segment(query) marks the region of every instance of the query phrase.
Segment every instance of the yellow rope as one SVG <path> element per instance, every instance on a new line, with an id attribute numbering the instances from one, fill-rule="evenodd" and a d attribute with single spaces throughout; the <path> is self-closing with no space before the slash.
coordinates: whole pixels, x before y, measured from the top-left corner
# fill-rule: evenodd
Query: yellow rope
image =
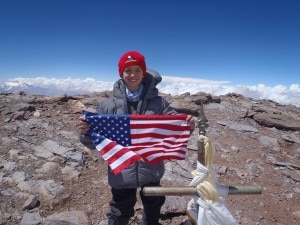
<path id="1" fill-rule="evenodd" d="M 200 134 L 198 138 L 202 140 L 204 144 L 205 150 L 205 166 L 208 170 L 208 172 L 206 176 L 203 180 L 203 181 L 196 185 L 195 187 L 200 197 L 205 200 L 209 200 L 215 202 L 219 200 L 219 197 L 216 185 L 215 179 L 211 172 L 212 171 L 212 167 L 215 154 L 215 150 L 213 145 L 209 139 L 205 136 L 201 135 Z M 191 172 L 193 176 L 200 176 L 199 171 L 195 170 Z"/>
<path id="2" fill-rule="evenodd" d="M 207 224 L 238 225 L 238 223 L 220 200 L 216 185 L 216 180 L 214 176 L 214 171 L 212 167 L 215 153 L 214 147 L 208 138 L 204 136 L 199 136 L 199 139 L 204 142 L 205 152 L 205 165 L 203 165 L 198 161 L 196 170 L 192 171 L 192 175 L 195 176 L 189 185 L 195 187 L 199 196 L 194 196 L 192 200 L 188 203 L 187 214 L 193 224 Z"/>

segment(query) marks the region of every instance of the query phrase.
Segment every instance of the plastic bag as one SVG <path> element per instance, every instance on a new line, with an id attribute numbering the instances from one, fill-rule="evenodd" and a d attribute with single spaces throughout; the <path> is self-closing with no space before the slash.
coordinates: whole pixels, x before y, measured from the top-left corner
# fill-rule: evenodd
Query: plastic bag
<path id="1" fill-rule="evenodd" d="M 194 202 L 195 200 L 199 206 L 198 211 L 197 224 L 202 225 L 238 225 L 239 223 L 237 222 L 229 211 L 223 203 L 223 202 L 218 201 L 218 202 L 207 201 L 203 200 L 199 197 L 196 201 L 194 198 Z"/>
<path id="2" fill-rule="evenodd" d="M 236 225 L 240 224 L 236 221 L 223 202 L 221 197 L 227 196 L 228 192 L 224 186 L 217 183 L 214 175 L 214 171 L 212 167 L 214 156 L 214 148 L 212 144 L 207 137 L 203 136 L 199 136 L 204 140 L 205 148 L 205 166 L 198 161 L 197 162 L 197 170 L 192 171 L 193 179 L 189 185 L 197 189 L 198 196 L 194 196 L 192 200 L 189 203 L 187 209 L 187 214 L 190 218 L 193 223 L 201 225 Z"/>

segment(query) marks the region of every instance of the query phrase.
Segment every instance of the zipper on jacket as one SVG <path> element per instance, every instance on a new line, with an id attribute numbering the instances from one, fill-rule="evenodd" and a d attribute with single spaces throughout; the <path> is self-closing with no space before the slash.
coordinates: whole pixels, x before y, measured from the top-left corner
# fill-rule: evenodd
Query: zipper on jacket
<path id="1" fill-rule="evenodd" d="M 139 162 L 138 160 L 135 165 L 136 173 L 136 182 L 138 188 L 140 185 L 138 172 Z"/>

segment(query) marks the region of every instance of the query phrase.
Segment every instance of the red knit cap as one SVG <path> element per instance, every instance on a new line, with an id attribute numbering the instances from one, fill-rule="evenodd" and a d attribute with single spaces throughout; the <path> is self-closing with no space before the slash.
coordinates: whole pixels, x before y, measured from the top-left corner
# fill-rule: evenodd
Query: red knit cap
<path id="1" fill-rule="evenodd" d="M 136 65 L 140 66 L 143 72 L 144 76 L 146 75 L 146 68 L 145 57 L 140 53 L 136 51 L 128 51 L 130 52 L 126 52 L 120 59 L 118 64 L 119 70 L 119 74 L 122 78 L 123 74 L 123 73 L 126 67 Z"/>

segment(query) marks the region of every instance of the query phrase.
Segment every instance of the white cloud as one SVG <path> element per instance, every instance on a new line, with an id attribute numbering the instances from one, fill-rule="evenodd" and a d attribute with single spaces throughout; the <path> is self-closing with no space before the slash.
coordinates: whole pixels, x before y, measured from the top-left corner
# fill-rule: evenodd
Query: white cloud
<path id="1" fill-rule="evenodd" d="M 49 91 L 45 93 L 37 93 L 40 94 L 49 94 L 47 93 L 56 94 L 54 93 L 60 94 L 64 93 L 65 94 L 84 93 L 88 93 L 107 90 L 112 90 L 113 82 L 108 82 L 98 81 L 92 78 L 80 79 L 65 78 L 65 79 L 52 78 L 40 77 L 34 78 L 18 78 L 12 79 L 7 82 L 3 82 L 7 85 L 15 87 L 19 85 L 25 84 L 29 85 L 33 87 L 38 87 L 44 89 L 48 89 Z"/>
<path id="2" fill-rule="evenodd" d="M 166 76 L 163 76 L 163 81 L 156 87 L 163 93 L 175 95 L 179 95 L 189 91 L 191 95 L 200 92 L 205 92 L 217 96 L 229 93 L 237 93 L 255 99 L 269 99 L 282 104 L 292 104 L 300 107 L 300 84 L 293 84 L 288 87 L 282 85 L 278 85 L 273 87 L 269 87 L 263 84 L 260 84 L 256 86 L 238 85 L 230 85 L 230 82 L 226 81 L 214 81 L 201 79 Z M 16 88 L 18 86 L 20 87 L 25 84 L 38 90 L 37 88 L 41 88 L 46 93 L 36 93 L 39 94 L 79 94 L 97 92 L 108 90 L 112 90 L 113 82 L 107 82 L 96 80 L 92 78 L 80 79 L 75 79 L 69 78 L 63 79 L 53 78 L 37 77 L 35 78 L 15 78 L 3 83 L 4 85 Z"/>
<path id="3" fill-rule="evenodd" d="M 189 92 L 192 94 L 199 92 L 204 92 L 209 93 L 216 96 L 223 95 L 230 93 L 237 93 L 255 99 L 268 99 L 272 100 L 281 104 L 292 104 L 300 107 L 300 84 L 293 84 L 289 87 L 278 85 L 273 87 L 269 87 L 263 84 L 260 84 L 256 86 L 238 85 L 230 85 L 230 82 L 226 81 L 213 81 L 200 79 L 188 78 L 184 78 L 164 76 L 162 83 L 158 85 L 160 91 L 164 93 L 175 95 L 181 94 L 185 92 Z"/>

